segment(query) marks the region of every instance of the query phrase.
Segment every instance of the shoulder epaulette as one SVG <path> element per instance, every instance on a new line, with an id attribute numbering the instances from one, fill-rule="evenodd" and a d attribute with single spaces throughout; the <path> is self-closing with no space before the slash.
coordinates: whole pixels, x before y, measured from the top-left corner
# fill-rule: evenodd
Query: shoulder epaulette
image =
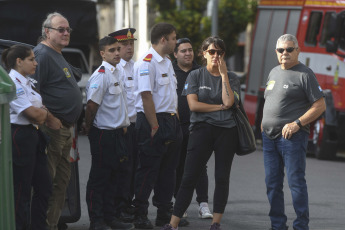
<path id="1" fill-rule="evenodd" d="M 98 72 L 103 73 L 105 73 L 105 67 L 103 66 L 101 66 L 98 71 Z"/>
<path id="2" fill-rule="evenodd" d="M 148 54 L 143 60 L 143 61 L 150 62 L 151 62 L 152 58 L 152 54 Z"/>

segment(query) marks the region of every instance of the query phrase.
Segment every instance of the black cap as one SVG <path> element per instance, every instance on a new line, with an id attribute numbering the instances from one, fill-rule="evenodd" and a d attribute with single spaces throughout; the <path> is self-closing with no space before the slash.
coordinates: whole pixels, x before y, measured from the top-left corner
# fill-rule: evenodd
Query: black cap
<path id="1" fill-rule="evenodd" d="M 136 29 L 132 28 L 125 28 L 127 29 L 122 29 L 109 34 L 108 36 L 116 38 L 119 42 L 123 41 L 132 40 L 138 40 L 132 35 L 135 33 Z"/>

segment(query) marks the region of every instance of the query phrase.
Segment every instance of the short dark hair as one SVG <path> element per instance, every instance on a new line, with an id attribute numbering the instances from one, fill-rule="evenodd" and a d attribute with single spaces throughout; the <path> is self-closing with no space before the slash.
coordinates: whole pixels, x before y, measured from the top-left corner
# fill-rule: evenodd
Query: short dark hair
<path id="1" fill-rule="evenodd" d="M 220 38 L 216 36 L 212 36 L 214 37 L 209 37 L 204 40 L 202 44 L 198 55 L 203 59 L 203 64 L 206 64 L 206 59 L 204 57 L 203 52 L 206 51 L 211 44 L 214 44 L 215 48 L 220 49 L 225 52 L 226 51 L 226 47 L 224 41 Z"/>
<path id="2" fill-rule="evenodd" d="M 99 45 L 98 43 L 99 49 L 100 51 L 104 51 L 105 47 L 106 46 L 111 45 L 119 41 L 113 37 L 107 36 L 105 36 L 105 37 L 99 40 Z"/>
<path id="3" fill-rule="evenodd" d="M 181 44 L 188 43 L 192 45 L 192 44 L 189 38 L 180 38 L 179 40 L 178 38 L 174 51 L 176 53 L 178 52 L 178 48 Z"/>
<path id="4" fill-rule="evenodd" d="M 6 69 L 8 71 L 15 68 L 16 66 L 16 59 L 19 58 L 22 60 L 23 60 L 31 55 L 32 50 L 29 46 L 21 45 L 14 45 L 9 48 L 3 51 L 2 56 L 2 62 L 3 62 Z"/>
<path id="5" fill-rule="evenodd" d="M 176 28 L 171 24 L 163 22 L 161 23 L 159 23 L 153 26 L 151 30 L 151 44 L 158 44 L 160 39 L 163 37 L 165 37 L 167 40 L 167 36 L 171 34 L 171 33 L 175 31 L 176 33 Z"/>

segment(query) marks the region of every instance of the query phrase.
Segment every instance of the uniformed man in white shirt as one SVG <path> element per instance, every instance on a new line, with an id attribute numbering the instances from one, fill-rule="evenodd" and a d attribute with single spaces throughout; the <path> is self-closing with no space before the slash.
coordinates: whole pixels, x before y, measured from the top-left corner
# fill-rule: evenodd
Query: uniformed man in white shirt
<path id="1" fill-rule="evenodd" d="M 151 29 L 151 40 L 152 46 L 145 55 L 136 62 L 134 68 L 135 95 L 136 97 L 135 105 L 137 113 L 136 127 L 138 131 L 139 163 L 136 174 L 135 187 L 135 198 L 133 202 L 136 209 L 136 216 L 134 222 L 136 228 L 141 229 L 152 229 L 153 226 L 147 217 L 150 193 L 154 190 L 153 205 L 157 207 L 157 211 L 156 226 L 162 226 L 170 222 L 172 204 L 171 200 L 174 192 L 176 168 L 179 160 L 179 151 L 182 139 L 182 134 L 176 113 L 177 111 L 177 94 L 176 92 L 177 82 L 171 62 L 167 55 L 173 52 L 176 45 L 176 30 L 173 25 L 166 23 L 158 23 Z M 181 225 L 188 225 L 188 222 L 181 221 Z"/>
<path id="2" fill-rule="evenodd" d="M 123 78 L 121 80 L 123 81 L 125 90 L 127 94 L 127 105 L 130 124 L 127 129 L 126 141 L 128 152 L 129 161 L 125 163 L 121 164 L 121 171 L 118 176 L 118 179 L 121 186 L 117 191 L 115 197 L 115 201 L 118 205 L 116 208 L 116 215 L 122 220 L 126 222 L 132 222 L 134 218 L 133 211 L 133 207 L 131 206 L 134 195 L 134 185 L 135 173 L 138 163 L 138 150 L 136 138 L 135 124 L 137 115 L 135 107 L 134 86 L 134 62 L 132 58 L 134 54 L 134 41 L 137 40 L 134 36 L 136 29 L 132 28 L 126 28 L 114 32 L 108 35 L 117 39 L 121 47 L 120 52 L 121 60 L 117 67 L 124 71 Z"/>
<path id="3" fill-rule="evenodd" d="M 128 156 L 125 141 L 125 137 L 129 123 L 126 101 L 126 96 L 121 79 L 122 71 L 115 67 L 120 62 L 120 48 L 119 44 L 115 38 L 107 36 L 99 41 L 99 45 L 100 53 L 103 59 L 102 65 L 95 71 L 89 80 L 86 88 L 87 94 L 87 104 L 85 120 L 86 122 L 86 130 L 89 138 L 92 157 L 92 164 L 87 185 L 86 198 L 90 220 L 90 230 L 130 229 L 135 227 L 131 224 L 123 223 L 114 216 L 115 207 L 114 200 L 115 187 L 122 186 L 116 182 L 116 176 L 122 162 L 128 160 Z"/>

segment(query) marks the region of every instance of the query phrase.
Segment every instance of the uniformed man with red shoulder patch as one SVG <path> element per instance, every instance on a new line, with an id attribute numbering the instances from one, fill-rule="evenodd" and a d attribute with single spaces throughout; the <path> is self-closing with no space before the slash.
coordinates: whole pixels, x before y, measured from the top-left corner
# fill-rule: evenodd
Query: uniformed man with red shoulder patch
<path id="1" fill-rule="evenodd" d="M 135 95 L 136 97 L 135 105 L 137 113 L 136 125 L 139 151 L 139 165 L 136 172 L 135 189 L 135 198 L 133 202 L 136 212 L 134 224 L 137 229 L 153 229 L 153 225 L 147 217 L 150 193 L 154 190 L 153 205 L 157 207 L 157 211 L 156 226 L 162 226 L 170 222 L 172 206 L 172 199 L 174 191 L 176 169 L 179 158 L 179 151 L 182 139 L 182 134 L 177 115 L 177 92 L 176 94 L 177 82 L 176 77 L 170 59 L 166 56 L 174 51 L 176 44 L 176 30 L 173 25 L 166 23 L 158 23 L 151 29 L 151 40 L 152 46 L 145 55 L 136 62 L 134 68 Z M 180 225 L 189 225 L 185 219 Z"/>
<path id="2" fill-rule="evenodd" d="M 130 125 L 127 129 L 126 142 L 129 160 L 121 164 L 121 170 L 118 176 L 118 180 L 121 185 L 117 190 L 115 194 L 116 212 L 116 216 L 125 222 L 132 222 L 134 218 L 133 211 L 132 200 L 134 196 L 134 185 L 135 173 L 138 163 L 138 151 L 135 125 L 137 113 L 135 108 L 134 85 L 134 62 L 132 58 L 134 54 L 134 41 L 137 40 L 134 36 L 136 29 L 132 28 L 125 28 L 127 29 L 122 29 L 109 34 L 109 36 L 117 39 L 121 48 L 120 53 L 121 60 L 117 67 L 117 68 L 122 69 L 124 73 L 121 79 L 123 82 L 127 97 L 128 116 L 130 121 Z"/>
<path id="3" fill-rule="evenodd" d="M 122 163 L 129 159 L 125 142 L 125 137 L 129 124 L 126 99 L 126 94 L 120 76 L 124 73 L 115 66 L 120 62 L 120 47 L 118 42 L 115 38 L 107 36 L 103 38 L 99 41 L 99 50 L 103 60 L 102 64 L 91 76 L 86 87 L 87 97 L 87 103 L 85 119 L 86 123 L 86 131 L 88 135 L 92 157 L 92 163 L 90 171 L 86 194 L 86 200 L 88 207 L 89 217 L 91 222 L 89 230 L 134 229 L 133 224 L 124 223 L 115 217 L 115 213 L 114 194 L 117 187 L 122 186 L 116 180 Z"/>

